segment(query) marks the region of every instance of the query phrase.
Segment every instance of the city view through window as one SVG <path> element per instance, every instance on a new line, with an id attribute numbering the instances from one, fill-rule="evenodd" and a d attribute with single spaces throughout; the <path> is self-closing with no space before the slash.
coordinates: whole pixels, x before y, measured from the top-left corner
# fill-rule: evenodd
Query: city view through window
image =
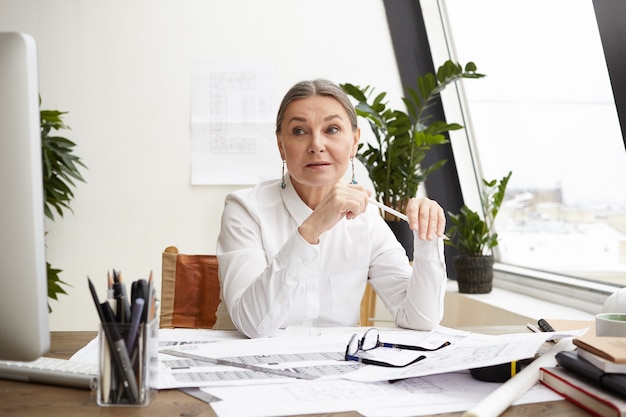
<path id="1" fill-rule="evenodd" d="M 505 202 L 496 224 L 500 239 L 499 262 L 626 286 L 626 154 L 594 12 L 591 0 L 536 0 L 520 2 L 502 2 L 494 0 L 446 0 L 449 22 L 449 40 L 460 62 L 474 61 L 486 78 L 464 84 L 467 106 L 466 123 L 470 120 L 474 144 L 482 172 L 486 180 L 498 179 L 513 171 Z"/>

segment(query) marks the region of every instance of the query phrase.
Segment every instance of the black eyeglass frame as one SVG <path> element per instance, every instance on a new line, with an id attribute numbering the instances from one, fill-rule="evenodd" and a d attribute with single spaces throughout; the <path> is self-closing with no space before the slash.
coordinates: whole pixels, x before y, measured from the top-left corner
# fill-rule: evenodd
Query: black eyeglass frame
<path id="1" fill-rule="evenodd" d="M 413 364 L 426 358 L 427 356 L 421 355 L 415 359 L 408 363 L 403 365 L 395 365 L 390 363 L 362 357 L 355 355 L 359 350 L 364 351 L 364 350 L 360 348 L 361 344 L 357 334 L 354 334 L 351 339 L 346 348 L 344 359 L 347 361 L 354 361 L 359 362 L 365 364 L 388 367 L 405 367 L 409 365 Z M 357 344 L 357 348 L 354 354 L 348 353 L 352 350 L 351 346 L 356 343 Z"/>
<path id="2" fill-rule="evenodd" d="M 353 334 L 346 348 L 345 356 L 344 357 L 346 361 L 355 361 L 367 364 L 389 367 L 404 367 L 413 364 L 426 358 L 426 356 L 421 355 L 409 363 L 402 365 L 395 365 L 385 362 L 362 357 L 355 355 L 359 350 L 366 351 L 374 349 L 378 347 L 394 348 L 417 351 L 436 351 L 450 345 L 451 343 L 447 341 L 438 347 L 434 348 L 425 348 L 420 346 L 380 342 L 380 336 L 377 329 L 371 328 L 366 331 L 360 339 L 358 338 L 358 334 Z M 376 332 L 376 342 L 370 346 L 364 346 L 367 338 L 374 332 Z"/>
<path id="3" fill-rule="evenodd" d="M 376 343 L 371 349 L 378 347 L 398 348 L 399 349 L 419 351 L 430 352 L 439 350 L 451 344 L 448 340 L 439 346 L 434 348 L 427 348 L 419 346 L 413 345 L 399 344 L 383 342 L 380 341 L 380 336 L 377 329 L 373 328 L 365 332 L 362 338 L 361 345 L 363 345 L 365 341 L 366 336 L 369 332 L 376 331 Z"/>

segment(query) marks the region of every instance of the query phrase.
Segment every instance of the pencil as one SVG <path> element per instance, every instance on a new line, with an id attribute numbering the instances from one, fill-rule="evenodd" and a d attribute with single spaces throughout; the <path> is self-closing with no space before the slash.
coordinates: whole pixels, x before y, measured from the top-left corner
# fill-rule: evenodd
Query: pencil
<path id="1" fill-rule="evenodd" d="M 369 202 L 382 210 L 394 215 L 402 220 L 408 222 L 408 217 L 404 214 L 398 211 L 383 204 L 372 198 L 370 198 Z M 449 238 L 445 235 L 441 236 L 444 240 L 448 240 Z"/>
<path id="2" fill-rule="evenodd" d="M 107 283 L 108 287 L 107 296 L 108 299 L 114 299 L 114 297 L 113 280 L 109 271 L 107 271 Z"/>
<path id="3" fill-rule="evenodd" d="M 398 211 L 383 204 L 372 198 L 370 198 L 369 202 L 382 210 L 394 215 L 402 220 L 408 222 L 408 217 L 404 214 Z"/>

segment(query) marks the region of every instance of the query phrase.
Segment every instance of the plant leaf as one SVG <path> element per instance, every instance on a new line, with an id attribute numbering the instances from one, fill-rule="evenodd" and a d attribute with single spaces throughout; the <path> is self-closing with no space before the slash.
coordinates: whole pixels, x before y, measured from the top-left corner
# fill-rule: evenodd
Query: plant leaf
<path id="1" fill-rule="evenodd" d="M 375 190 L 375 194 L 380 201 L 400 211 L 406 205 L 408 200 L 416 195 L 420 184 L 431 174 L 446 164 L 445 160 L 439 161 L 426 167 L 421 165 L 433 146 L 442 145 L 448 142 L 447 132 L 464 128 L 459 124 L 436 120 L 431 122 L 430 108 L 435 105 L 439 94 L 447 85 L 463 78 L 479 78 L 484 75 L 476 73 L 476 65 L 472 63 L 465 64 L 465 70 L 458 64 L 448 60 L 438 68 L 436 75 L 430 72 L 416 78 L 416 88 L 406 88 L 406 97 L 401 98 L 406 110 L 388 108 L 385 92 L 377 93 L 370 85 L 364 88 L 348 83 L 340 84 L 345 93 L 356 101 L 357 116 L 367 119 L 376 140 L 375 144 L 371 143 L 358 147 L 357 158 L 365 165 Z"/>
<path id="2" fill-rule="evenodd" d="M 71 211 L 70 203 L 74 196 L 73 191 L 75 184 L 74 180 L 84 182 L 84 179 L 78 167 L 87 168 L 78 156 L 74 155 L 73 151 L 76 144 L 72 141 L 64 137 L 51 135 L 51 131 L 70 130 L 69 126 L 65 125 L 61 117 L 68 113 L 55 110 L 40 110 L 41 143 L 42 151 L 42 174 L 44 197 L 44 215 L 54 221 L 54 213 L 62 217 L 65 210 Z M 58 300 L 59 294 L 67 294 L 62 285 L 70 286 L 69 284 L 61 280 L 59 276 L 62 270 L 54 268 L 46 261 L 48 290 L 48 298 Z M 52 311 L 49 303 L 47 308 Z"/>

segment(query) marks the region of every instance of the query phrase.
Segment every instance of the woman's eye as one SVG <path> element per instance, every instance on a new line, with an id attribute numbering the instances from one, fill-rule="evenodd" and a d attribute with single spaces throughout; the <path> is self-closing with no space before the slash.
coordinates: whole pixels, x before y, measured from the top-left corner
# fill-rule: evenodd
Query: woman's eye
<path id="1" fill-rule="evenodd" d="M 297 136 L 303 135 L 305 134 L 305 130 L 301 128 L 294 128 L 293 130 L 293 134 Z"/>
<path id="2" fill-rule="evenodd" d="M 335 126 L 331 126 L 333 127 L 329 127 L 327 131 L 332 134 L 339 132 L 339 128 Z"/>

